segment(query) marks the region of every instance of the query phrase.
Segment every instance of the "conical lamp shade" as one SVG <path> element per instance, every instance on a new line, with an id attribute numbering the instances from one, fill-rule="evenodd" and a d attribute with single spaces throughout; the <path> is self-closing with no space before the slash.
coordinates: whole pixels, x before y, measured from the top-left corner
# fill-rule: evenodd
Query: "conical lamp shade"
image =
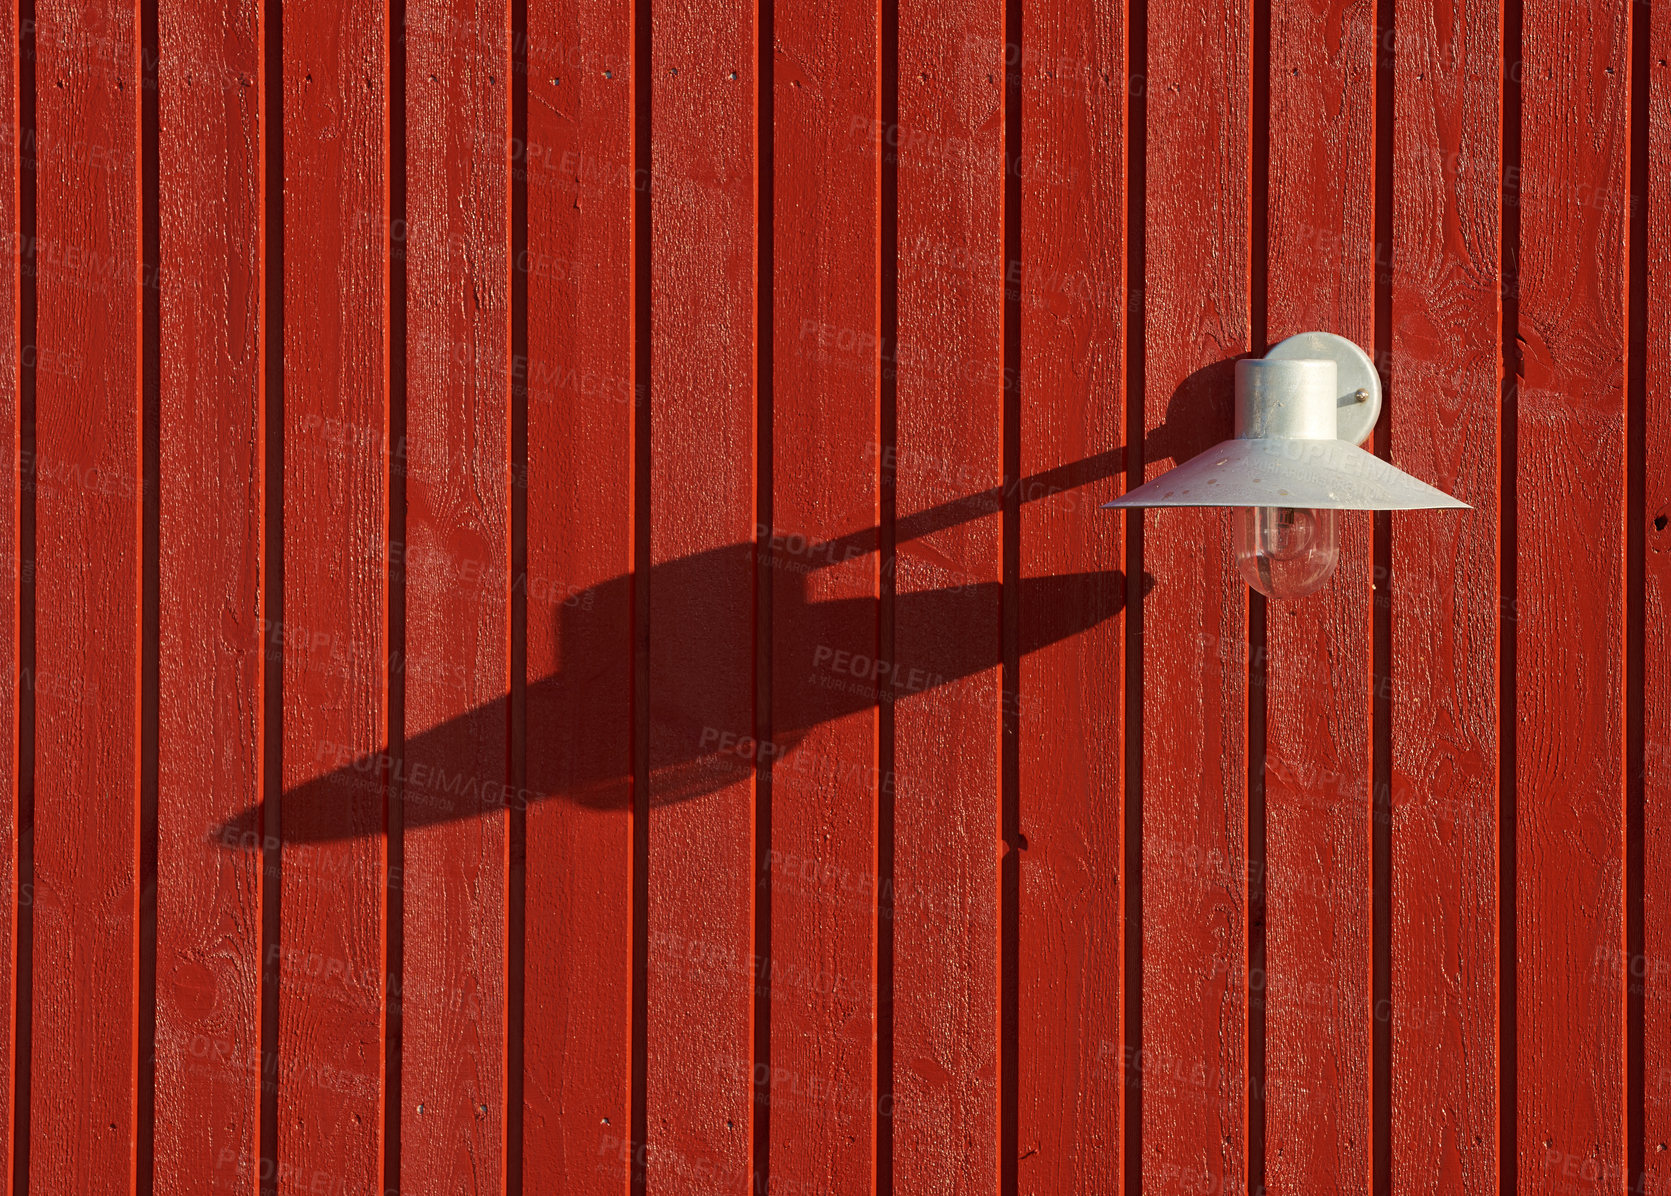
<path id="1" fill-rule="evenodd" d="M 1436 508 L 1469 509 L 1467 505 L 1350 443 L 1337 439 L 1230 439 L 1103 506 L 1110 508 L 1179 507 L 1268 507 L 1322 509 L 1397 510 Z"/>

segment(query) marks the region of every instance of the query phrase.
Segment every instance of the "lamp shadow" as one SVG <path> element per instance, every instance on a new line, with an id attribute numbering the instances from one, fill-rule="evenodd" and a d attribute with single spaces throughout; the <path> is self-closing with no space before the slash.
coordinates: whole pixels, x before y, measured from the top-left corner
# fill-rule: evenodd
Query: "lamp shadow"
<path id="1" fill-rule="evenodd" d="M 656 564 L 647 577 L 660 624 L 652 628 L 649 763 L 651 803 L 662 805 L 699 798 L 748 778 L 762 755 L 787 758 L 814 728 L 876 707 L 883 699 L 903 703 L 1002 664 L 1003 587 L 993 580 L 894 594 L 895 626 L 929 629 L 928 644 L 908 671 L 875 660 L 881 606 L 874 596 L 817 600 L 810 594 L 812 575 L 876 553 L 879 529 L 871 527 L 845 537 L 763 554 L 754 542 L 738 543 Z M 498 698 L 405 739 L 398 786 L 403 826 L 410 830 L 549 800 L 564 800 L 588 809 L 623 809 L 633 804 L 631 701 L 621 657 L 630 651 L 635 595 L 634 576 L 626 573 L 567 597 L 556 613 L 554 632 L 560 671 L 528 682 L 525 696 L 527 777 L 514 794 L 500 782 L 504 757 L 483 747 L 506 742 L 509 699 Z M 381 833 L 390 756 L 320 753 L 317 776 L 283 792 L 279 836 L 286 843 L 333 842 Z M 1124 572 L 1101 571 L 1019 579 L 1019 651 L 1023 656 L 1097 626 L 1123 611 L 1128 588 Z M 709 638 L 710 627 L 732 625 L 753 608 L 756 566 L 772 568 L 774 645 L 771 742 L 763 748 L 754 740 L 753 660 L 729 660 Z M 903 556 L 915 538 L 1002 510 L 1003 493 L 995 488 L 898 518 L 895 539 Z M 1114 450 L 1019 480 L 1021 502 L 1053 497 L 1122 472 L 1125 452 Z M 265 844 L 264 804 L 257 802 L 213 831 L 221 846 L 254 850 Z M 485 757 L 483 769 L 443 764 Z"/>
<path id="2" fill-rule="evenodd" d="M 1151 477 L 1163 462 L 1168 469 L 1180 465 L 1234 435 L 1234 383 L 1236 358 L 1212 362 L 1192 372 L 1178 386 L 1169 399 L 1165 420 L 1146 434 L 1144 442 L 1144 463 Z"/>

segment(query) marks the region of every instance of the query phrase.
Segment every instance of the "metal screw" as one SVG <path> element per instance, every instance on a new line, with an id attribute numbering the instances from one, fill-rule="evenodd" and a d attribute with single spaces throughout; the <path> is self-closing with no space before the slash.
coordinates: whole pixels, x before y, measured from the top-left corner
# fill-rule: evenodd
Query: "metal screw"
<path id="1" fill-rule="evenodd" d="M 1370 397 L 1366 389 L 1361 388 L 1356 390 L 1354 396 L 1355 402 L 1362 404 L 1368 402 Z"/>

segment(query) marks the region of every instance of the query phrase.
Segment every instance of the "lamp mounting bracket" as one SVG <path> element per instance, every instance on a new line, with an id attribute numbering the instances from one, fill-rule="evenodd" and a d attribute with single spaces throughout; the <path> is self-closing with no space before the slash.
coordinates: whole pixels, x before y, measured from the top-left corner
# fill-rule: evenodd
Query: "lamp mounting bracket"
<path id="1" fill-rule="evenodd" d="M 1337 434 L 1339 439 L 1355 445 L 1362 444 L 1374 428 L 1381 408 L 1382 394 L 1379 376 L 1371 359 L 1360 347 L 1347 338 L 1326 332 L 1306 332 L 1289 337 L 1271 348 L 1264 356 L 1269 360 L 1331 360 L 1336 363 L 1340 394 L 1337 400 Z"/>

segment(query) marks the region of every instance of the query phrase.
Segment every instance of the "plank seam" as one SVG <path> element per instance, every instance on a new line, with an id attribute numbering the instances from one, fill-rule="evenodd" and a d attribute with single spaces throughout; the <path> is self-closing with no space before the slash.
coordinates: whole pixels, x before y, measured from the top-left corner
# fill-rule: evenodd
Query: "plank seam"
<path id="1" fill-rule="evenodd" d="M 1649 3 L 1631 4 L 1629 199 L 1626 380 L 1625 621 L 1625 920 L 1627 968 L 1622 979 L 1626 987 L 1625 1061 L 1626 1173 L 1629 1192 L 1648 1192 L 1646 1175 L 1645 994 L 1646 985 L 1645 830 L 1646 773 L 1645 740 L 1646 663 L 1645 632 L 1647 389 L 1649 198 L 1648 170 L 1650 157 L 1649 82 L 1651 48 Z"/>
<path id="2" fill-rule="evenodd" d="M 755 476 L 755 625 L 754 732 L 756 744 L 772 744 L 773 580 L 773 407 L 774 175 L 774 93 L 775 7 L 772 0 L 761 0 L 756 6 L 756 179 Z M 754 986 L 751 1082 L 768 1076 L 766 1090 L 751 1093 L 751 1144 L 754 1191 L 771 1191 L 770 1100 L 773 951 L 771 866 L 774 751 L 758 751 L 755 762 L 753 957 L 764 964 Z"/>
<path id="3" fill-rule="evenodd" d="M 141 657 L 140 782 L 140 883 L 138 953 L 135 1184 L 137 1196 L 149 1196 L 154 1188 L 159 751 L 161 328 L 160 233 L 159 17 L 157 0 L 144 0 L 140 7 L 141 137 L 142 334 L 141 359 L 142 395 Z"/>
<path id="4" fill-rule="evenodd" d="M 633 215 L 634 277 L 634 475 L 632 620 L 634 662 L 632 683 L 633 741 L 632 897 L 633 971 L 632 976 L 630 1185 L 632 1196 L 645 1196 L 648 1131 L 648 1037 L 649 759 L 650 719 L 649 668 L 652 466 L 651 454 L 652 202 L 652 0 L 635 0 L 633 11 L 633 178 L 645 181 L 636 188 Z"/>
<path id="5" fill-rule="evenodd" d="M 255 1188 L 259 1192 L 261 1164 L 266 1160 L 277 1175 L 278 1141 L 277 1067 L 282 852 L 280 848 L 283 738 L 284 612 L 284 303 L 283 0 L 264 0 L 262 18 L 262 227 L 263 315 L 262 319 L 264 500 L 263 523 L 263 715 L 262 764 L 260 1085 Z"/>
<path id="6" fill-rule="evenodd" d="M 404 853 L 406 602 L 407 521 L 406 486 L 408 392 L 405 236 L 407 232 L 406 0 L 388 0 L 387 225 L 385 232 L 388 274 L 387 527 L 387 543 L 399 550 L 388 553 L 386 590 L 387 782 L 384 790 L 386 827 L 384 938 L 383 1178 L 385 1187 L 402 1187 L 401 1157 L 404 934 Z"/>
<path id="7" fill-rule="evenodd" d="M 1143 926 L 1142 920 L 1143 796 L 1143 513 L 1123 512 L 1126 632 L 1124 687 L 1123 858 L 1125 893 L 1123 916 L 1124 1002 L 1122 1044 L 1122 1117 L 1123 1177 L 1126 1196 L 1142 1196 L 1142 1073 L 1137 1061 L 1142 1058 Z M 1127 13 L 1126 122 L 1126 200 L 1125 375 L 1126 399 L 1124 489 L 1131 490 L 1144 481 L 1146 289 L 1147 0 L 1129 0 Z"/>
<path id="8" fill-rule="evenodd" d="M 17 886 L 16 954 L 12 1190 L 17 1196 L 26 1196 L 29 1190 L 33 987 L 33 846 L 35 743 L 36 486 L 36 353 L 25 353 L 20 359 L 19 604 Z M 19 245 L 20 249 L 19 344 L 33 346 L 37 341 L 37 203 L 35 63 L 35 0 L 19 0 L 18 46 L 19 200 Z"/>
<path id="9" fill-rule="evenodd" d="M 1499 699 L 1499 946 L 1500 1191 L 1510 1196 L 1518 1190 L 1517 1098 L 1517 850 L 1516 827 L 1517 787 L 1517 710 L 1515 681 L 1518 590 L 1516 568 L 1517 553 L 1518 381 L 1522 367 L 1518 337 L 1520 220 L 1517 189 L 1521 173 L 1521 90 L 1523 9 L 1521 0 L 1503 0 L 1503 75 L 1500 275 L 1501 279 L 1500 340 L 1502 384 L 1501 398 L 1499 567 L 1501 592 Z"/>
<path id="10" fill-rule="evenodd" d="M 1248 605 L 1247 637 L 1247 921 L 1247 1182 L 1250 1196 L 1264 1194 L 1266 1174 L 1266 1117 L 1265 1098 L 1268 976 L 1266 883 L 1267 825 L 1265 777 L 1267 738 L 1267 602 L 1263 595 L 1241 586 Z M 1271 134 L 1270 58 L 1272 42 L 1271 0 L 1254 0 L 1253 10 L 1249 236 L 1249 348 L 1253 355 L 1262 354 L 1268 343 L 1269 205 Z"/>
<path id="11" fill-rule="evenodd" d="M 1393 1048 L 1391 986 L 1392 957 L 1391 900 L 1392 837 L 1391 814 L 1392 742 L 1392 526 L 1389 512 L 1376 512 L 1372 520 L 1373 599 L 1371 614 L 1371 829 L 1372 907 L 1370 1111 L 1371 1190 L 1378 1196 L 1392 1196 L 1392 1060 Z M 1373 442 L 1379 456 L 1386 460 L 1390 455 L 1392 398 L 1392 274 L 1394 205 L 1394 95 L 1396 55 L 1394 0 L 1376 0 L 1374 275 L 1374 349 L 1384 400 Z"/>
<path id="12" fill-rule="evenodd" d="M 998 1019 L 996 1048 L 999 1068 L 998 1167 L 999 1192 L 1014 1196 L 1019 1192 L 1019 1057 L 1021 793 L 1020 766 L 1020 670 L 1021 388 L 1023 375 L 1021 290 L 1024 276 L 1022 226 L 1023 117 L 1022 68 L 1024 57 L 1022 0 L 1005 0 L 1004 189 L 1003 359 L 1002 470 L 1002 572 L 999 826 L 1002 852 L 998 889 Z"/>
<path id="13" fill-rule="evenodd" d="M 19 1008 L 18 963 L 18 927 L 23 905 L 19 871 L 21 812 L 19 800 L 25 786 L 23 742 L 27 727 L 21 713 L 24 691 L 20 678 L 33 675 L 22 671 L 22 610 L 32 608 L 32 600 L 26 603 L 27 583 L 21 562 L 26 558 L 21 523 L 24 505 L 29 500 L 26 464 L 34 461 L 33 451 L 24 452 L 23 376 L 38 355 L 19 351 L 14 359 L 19 381 L 9 427 L 15 455 L 10 463 L 14 500 L 11 549 L 20 565 L 13 577 L 11 632 L 13 639 L 13 702 L 6 749 L 12 752 L 11 822 L 3 831 L 13 867 L 8 897 L 11 932 L 4 946 L 11 975 L 11 990 L 5 994 L 5 1043 L 10 1071 L 0 1081 L 15 1090 L 19 1068 L 17 1053 Z M 11 108 L 6 114 L 6 126 L 13 139 L 7 150 L 13 212 L 20 222 L 15 243 L 20 250 L 9 261 L 10 282 L 19 301 L 11 312 L 13 347 L 18 350 L 35 339 L 31 330 L 26 337 L 21 302 L 25 278 L 22 264 L 26 247 L 21 234 L 21 209 L 25 188 L 21 172 L 20 101 L 22 29 L 11 46 L 16 66 L 12 79 Z M 0 1189 L 11 1192 L 12 1169 L 17 1147 L 17 1105 L 15 1095 L 10 1102 L 3 1127 L 5 1157 Z"/>
<path id="14" fill-rule="evenodd" d="M 512 793 L 527 794 L 527 623 L 528 599 L 527 497 L 529 482 L 528 428 L 529 297 L 528 284 L 528 170 L 515 164 L 516 147 L 528 147 L 528 96 L 533 85 L 529 63 L 528 0 L 511 0 L 510 142 L 505 151 L 509 169 L 510 307 L 510 538 L 510 632 L 509 761 Z M 521 1196 L 524 1187 L 526 1026 L 527 876 L 527 802 L 508 802 L 508 854 L 506 950 L 506 1196 Z"/>
<path id="15" fill-rule="evenodd" d="M 875 952 L 876 1061 L 875 1066 L 876 1149 L 874 1187 L 877 1196 L 893 1196 L 894 943 L 895 725 L 892 679 L 895 659 L 895 579 L 897 527 L 898 261 L 898 153 L 879 143 L 879 297 L 878 496 L 877 762 L 876 887 L 877 894 Z M 899 129 L 899 0 L 880 0 L 880 129 Z"/>

